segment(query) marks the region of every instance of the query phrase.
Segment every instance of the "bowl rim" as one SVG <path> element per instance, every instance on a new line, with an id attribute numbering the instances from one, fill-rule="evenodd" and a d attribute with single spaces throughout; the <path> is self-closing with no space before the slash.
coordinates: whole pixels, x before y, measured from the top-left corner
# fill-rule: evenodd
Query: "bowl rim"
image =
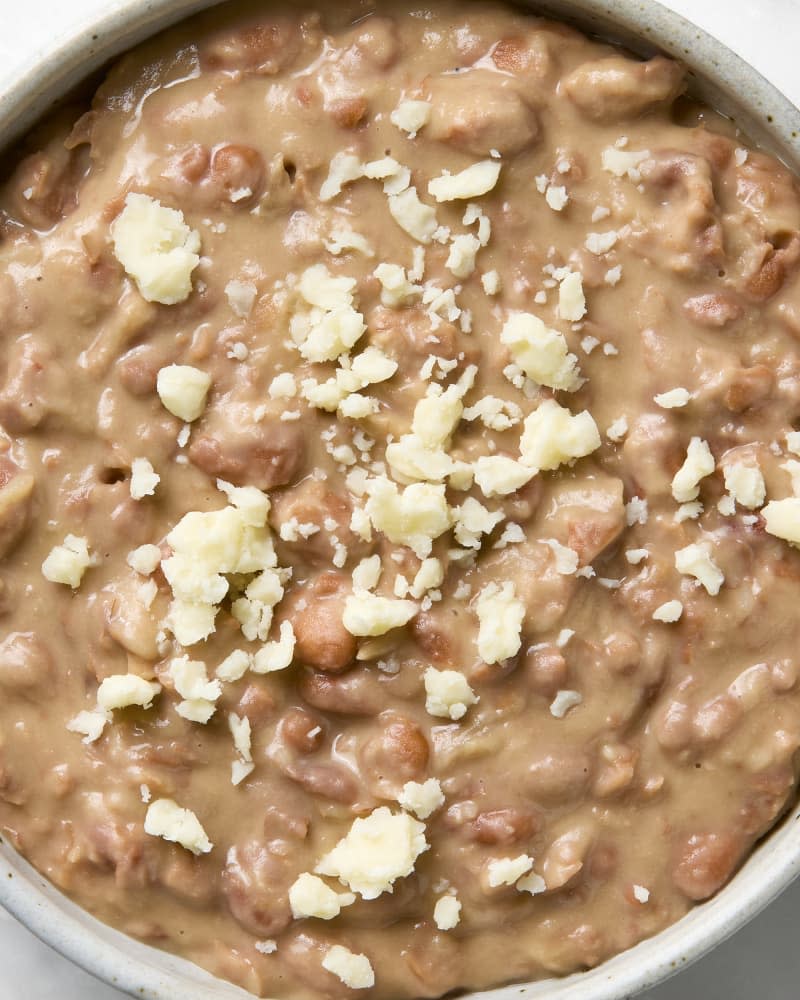
<path id="1" fill-rule="evenodd" d="M 668 978 L 715 947 L 759 913 L 800 874 L 800 802 L 796 804 L 760 843 L 725 889 L 669 927 L 593 969 L 563 978 L 510 985 L 469 995 L 465 1000 L 584 1000 L 626 1000 Z M 574 23 L 583 30 L 606 37 L 640 53 L 663 51 L 688 65 L 695 92 L 741 124 L 751 136 L 800 174 L 800 110 L 756 70 L 709 33 L 654 0 L 528 0 L 533 12 Z M 145 1000 L 217 1000 L 253 997 L 239 988 L 215 978 L 193 964 L 146 945 L 107 926 L 73 903 L 24 860 L 3 837 L 0 841 L 0 904 L 47 945 L 105 983 Z M 10 146 L 78 84 L 117 55 L 172 24 L 225 0 L 112 0 L 103 11 L 84 18 L 54 45 L 34 53 L 14 79 L 0 82 L 0 149 Z"/>

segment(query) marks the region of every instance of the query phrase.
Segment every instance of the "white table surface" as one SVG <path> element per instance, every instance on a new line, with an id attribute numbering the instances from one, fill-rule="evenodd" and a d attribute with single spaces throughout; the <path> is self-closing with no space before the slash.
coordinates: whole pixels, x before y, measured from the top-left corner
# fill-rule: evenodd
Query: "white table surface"
<path id="1" fill-rule="evenodd" d="M 800 880 L 750 925 L 702 961 L 643 996 L 641 1000 L 790 1000 L 800 996 L 800 950 L 796 941 L 800 902 Z M 711 32 L 744 57 L 800 105 L 800 69 L 796 44 L 800 36 L 800 0 L 661 0 Z M 101 984 L 47 948 L 0 908 L 0 997 L 4 1000 L 123 1000 L 123 993 Z M 21 62 L 103 6 L 105 0 L 0 0 L 0 89 Z"/>

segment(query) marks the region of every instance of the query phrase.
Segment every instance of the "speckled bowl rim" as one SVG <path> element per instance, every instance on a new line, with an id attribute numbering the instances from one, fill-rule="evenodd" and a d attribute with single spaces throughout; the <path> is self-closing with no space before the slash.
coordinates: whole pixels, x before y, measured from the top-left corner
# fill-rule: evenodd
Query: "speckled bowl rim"
<path id="1" fill-rule="evenodd" d="M 518 984 L 470 995 L 473 1000 L 626 1000 L 668 978 L 737 931 L 782 892 L 800 872 L 800 804 L 762 842 L 728 886 L 668 929 L 588 972 L 530 984 Z M 761 75 L 712 36 L 652 0 L 531 0 L 528 7 L 566 20 L 587 31 L 618 41 L 645 55 L 660 49 L 686 63 L 691 71 L 694 92 L 735 119 L 754 138 L 800 173 L 800 112 Z M 57 891 L 4 841 L 0 841 L 0 903 L 43 941 L 102 981 L 145 1000 L 244 1000 L 251 995 L 178 958 L 149 947 L 102 924 Z M 57 45 L 34 54 L 20 75 L 0 92 L 0 147 L 8 146 L 75 85 L 115 55 L 182 18 L 214 4 L 217 0 L 111 0 L 101 16 L 88 17 Z"/>

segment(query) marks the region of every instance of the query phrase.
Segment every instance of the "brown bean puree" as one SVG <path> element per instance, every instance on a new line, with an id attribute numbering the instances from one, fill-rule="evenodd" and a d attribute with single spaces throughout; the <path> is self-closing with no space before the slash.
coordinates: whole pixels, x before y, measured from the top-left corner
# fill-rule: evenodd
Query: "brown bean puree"
<path id="1" fill-rule="evenodd" d="M 683 69 L 660 56 L 642 63 L 562 26 L 497 5 L 436 3 L 413 10 L 391 3 L 209 12 L 120 59 L 74 127 L 59 119 L 40 130 L 0 192 L 1 476 L 0 823 L 11 842 L 49 879 L 102 920 L 267 997 L 343 997 L 360 988 L 393 1000 L 556 975 L 592 966 L 667 926 L 723 885 L 795 795 L 800 727 L 798 671 L 800 544 L 800 191 L 780 163 L 747 145 L 731 122 L 683 97 Z"/>

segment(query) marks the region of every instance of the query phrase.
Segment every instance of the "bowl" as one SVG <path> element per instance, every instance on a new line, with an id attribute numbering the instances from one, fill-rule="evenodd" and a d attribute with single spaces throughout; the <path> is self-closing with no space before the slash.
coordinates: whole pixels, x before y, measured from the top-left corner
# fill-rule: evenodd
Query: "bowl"
<path id="1" fill-rule="evenodd" d="M 796 805 L 759 845 L 730 883 L 711 900 L 697 907 L 671 927 L 592 970 L 560 979 L 513 985 L 469 995 L 471 1000 L 624 1000 L 664 980 L 726 939 L 769 904 L 800 872 L 800 805 Z M 586 32 L 617 42 L 644 56 L 661 50 L 687 64 L 692 93 L 733 118 L 752 138 L 800 174 L 800 112 L 753 68 L 708 34 L 652 0 L 532 0 L 521 5 L 572 24 Z M 65 897 L 0 838 L 0 903 L 43 941 L 103 981 L 144 1000 L 244 1000 L 252 995 L 176 957 L 149 947 L 106 926 Z M 0 96 L 0 148 L 11 144 L 76 85 L 116 55 L 171 24 L 215 3 L 211 0 L 117 0 L 55 48 L 34 59 Z"/>

